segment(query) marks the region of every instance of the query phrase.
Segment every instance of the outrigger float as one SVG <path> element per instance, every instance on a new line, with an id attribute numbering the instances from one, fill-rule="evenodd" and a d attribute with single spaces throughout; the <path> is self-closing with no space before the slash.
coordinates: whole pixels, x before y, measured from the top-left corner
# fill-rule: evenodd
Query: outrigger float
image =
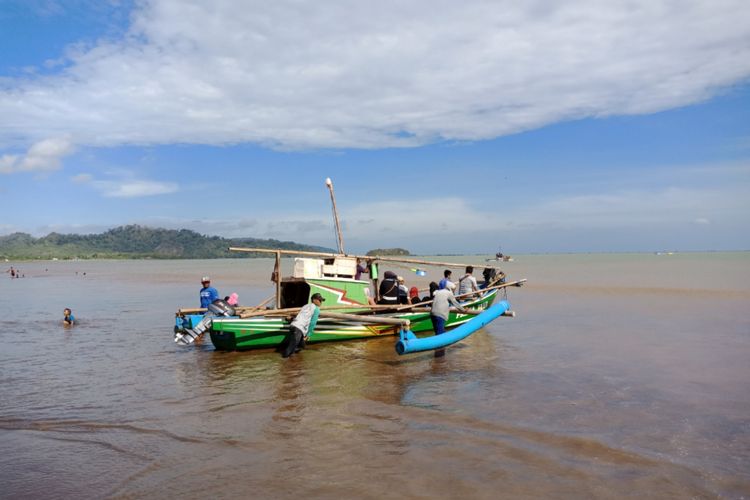
<path id="1" fill-rule="evenodd" d="M 432 300 L 411 304 L 371 305 L 368 299 L 371 282 L 375 290 L 375 301 L 378 297 L 378 267 L 384 263 L 411 264 L 463 270 L 467 263 L 438 262 L 399 257 L 349 255 L 344 252 L 332 184 L 328 178 L 326 183 L 330 191 L 338 240 L 338 253 L 231 247 L 231 251 L 276 255 L 272 280 L 276 285 L 275 294 L 255 307 L 228 307 L 224 304 L 213 304 L 209 311 L 202 309 L 179 309 L 176 314 L 175 341 L 187 346 L 207 330 L 215 349 L 225 351 L 276 348 L 284 341 L 292 320 L 313 294 L 318 293 L 325 299 L 316 327 L 307 343 L 313 343 L 373 338 L 388 335 L 400 335 L 396 348 L 398 355 L 441 348 L 461 340 L 501 315 L 514 316 L 506 299 L 492 306 L 499 294 L 507 295 L 507 287 L 522 285 L 527 280 L 507 281 L 505 273 L 500 268 L 478 265 L 474 267 L 490 269 L 481 290 L 456 297 L 469 315 L 451 309 L 446 325 L 446 334 L 419 339 L 416 335 L 433 332 L 429 306 Z M 281 278 L 281 256 L 295 256 L 292 276 Z M 358 259 L 367 263 L 370 280 L 356 279 Z"/>

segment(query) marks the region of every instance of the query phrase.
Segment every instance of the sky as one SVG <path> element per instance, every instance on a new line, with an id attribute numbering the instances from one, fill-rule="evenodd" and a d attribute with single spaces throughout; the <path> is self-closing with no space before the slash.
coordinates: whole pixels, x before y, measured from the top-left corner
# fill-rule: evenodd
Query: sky
<path id="1" fill-rule="evenodd" d="M 373 248 L 403 247 L 416 254 L 593 252 L 750 250 L 750 12 L 744 0 L 650 1 L 364 1 L 0 0 L 0 234 L 96 233 L 125 224 L 191 229 L 210 236 L 270 238 L 337 247 L 325 178 L 332 178 L 347 252 L 361 254 Z"/>

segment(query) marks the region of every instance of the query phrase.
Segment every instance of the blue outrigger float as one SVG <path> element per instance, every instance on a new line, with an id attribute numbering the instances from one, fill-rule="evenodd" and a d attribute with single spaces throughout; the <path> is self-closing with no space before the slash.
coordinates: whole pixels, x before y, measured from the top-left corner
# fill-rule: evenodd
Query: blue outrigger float
<path id="1" fill-rule="evenodd" d="M 441 335 L 419 338 L 410 331 L 401 330 L 399 340 L 395 346 L 396 352 L 400 355 L 432 350 L 441 349 L 460 341 L 467 337 L 498 317 L 503 315 L 514 316 L 507 300 L 503 300 L 498 303 L 485 310 L 469 321 L 454 329 Z"/>

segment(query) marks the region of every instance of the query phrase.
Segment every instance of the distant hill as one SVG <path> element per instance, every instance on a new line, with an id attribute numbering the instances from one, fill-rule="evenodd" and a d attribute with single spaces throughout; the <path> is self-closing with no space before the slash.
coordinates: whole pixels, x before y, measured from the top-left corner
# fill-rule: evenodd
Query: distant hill
<path id="1" fill-rule="evenodd" d="M 411 255 L 409 251 L 405 249 L 401 248 L 391 248 L 387 249 L 375 249 L 371 250 L 366 253 L 367 256 L 407 256 Z"/>
<path id="2" fill-rule="evenodd" d="M 270 248 L 274 249 L 336 252 L 328 248 L 272 239 L 240 238 L 229 239 L 217 236 L 205 236 L 187 229 L 177 230 L 144 227 L 137 225 L 128 225 L 115 228 L 100 234 L 91 234 L 85 235 L 52 233 L 39 239 L 25 233 L 16 233 L 0 237 L 0 258 L 17 259 L 122 258 L 165 258 L 184 259 L 235 258 L 262 255 L 227 251 L 230 246 Z"/>

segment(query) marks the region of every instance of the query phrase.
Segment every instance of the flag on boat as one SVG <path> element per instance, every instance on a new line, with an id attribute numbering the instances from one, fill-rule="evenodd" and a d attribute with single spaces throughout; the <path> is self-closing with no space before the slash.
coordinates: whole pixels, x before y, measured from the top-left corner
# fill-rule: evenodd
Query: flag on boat
<path id="1" fill-rule="evenodd" d="M 419 276 L 425 276 L 427 271 L 419 269 L 414 269 L 414 268 L 410 270 L 414 272 Z"/>

